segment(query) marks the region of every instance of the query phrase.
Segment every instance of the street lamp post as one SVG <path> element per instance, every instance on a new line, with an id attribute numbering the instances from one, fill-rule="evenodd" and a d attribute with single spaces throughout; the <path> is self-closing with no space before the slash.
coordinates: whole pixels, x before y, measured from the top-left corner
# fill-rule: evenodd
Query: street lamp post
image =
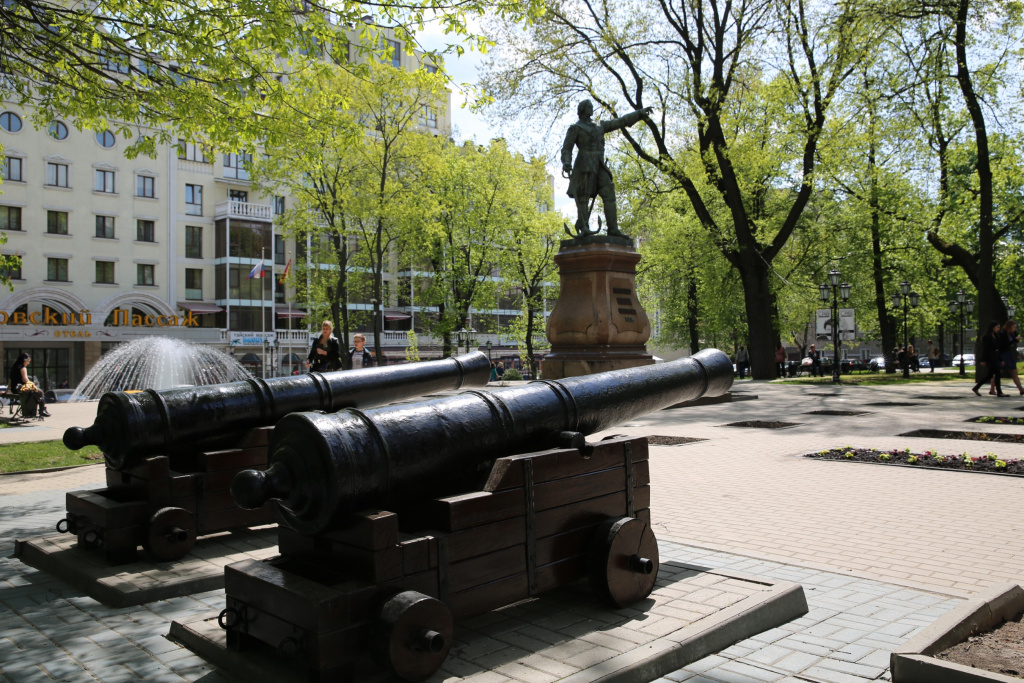
<path id="1" fill-rule="evenodd" d="M 493 346 L 493 342 L 489 339 L 486 343 L 487 354 L 488 356 L 488 361 L 491 362 L 491 354 Z"/>
<path id="2" fill-rule="evenodd" d="M 903 370 L 904 378 L 909 378 L 910 374 L 910 356 L 908 350 L 908 335 L 907 322 L 908 306 L 915 308 L 919 305 L 919 294 L 911 291 L 911 284 L 907 281 L 903 281 L 899 285 L 901 291 L 893 294 L 893 303 L 895 308 L 899 309 L 902 304 L 903 311 L 903 348 L 905 360 Z"/>
<path id="3" fill-rule="evenodd" d="M 965 351 L 964 347 L 965 341 L 965 333 L 966 315 L 973 313 L 974 305 L 974 301 L 966 298 L 966 293 L 962 289 L 957 292 L 955 301 L 949 301 L 949 308 L 950 312 L 956 315 L 960 326 L 960 352 L 959 375 L 965 377 Z"/>
<path id="4" fill-rule="evenodd" d="M 838 303 L 840 296 L 845 303 L 849 299 L 851 286 L 849 283 L 841 283 L 841 272 L 833 268 L 828 274 L 829 283 L 822 283 L 819 287 L 820 298 L 824 302 L 828 302 L 831 289 L 831 307 L 833 350 L 832 382 L 836 384 L 840 383 L 841 368 L 840 363 L 840 352 L 841 346 Z"/>
<path id="5" fill-rule="evenodd" d="M 277 357 L 277 362 L 274 366 L 274 376 L 278 376 L 278 367 L 280 364 L 280 355 L 279 351 L 280 343 L 279 339 L 275 336 L 272 346 L 271 358 L 271 362 L 274 363 L 275 354 Z"/>
<path id="6" fill-rule="evenodd" d="M 1012 319 L 1015 314 L 1015 307 L 1009 304 L 1009 300 L 1007 296 L 1002 296 L 1001 299 L 1007 312 L 1007 318 Z"/>
<path id="7" fill-rule="evenodd" d="M 469 353 L 470 345 L 476 343 L 476 330 L 471 327 L 467 328 L 465 326 L 456 332 L 460 347 L 464 345 L 466 353 Z"/>

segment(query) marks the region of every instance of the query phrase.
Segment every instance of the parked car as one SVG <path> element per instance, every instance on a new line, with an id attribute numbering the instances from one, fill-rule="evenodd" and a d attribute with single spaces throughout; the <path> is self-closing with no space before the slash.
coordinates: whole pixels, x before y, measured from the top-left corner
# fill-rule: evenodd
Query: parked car
<path id="1" fill-rule="evenodd" d="M 963 361 L 965 366 L 971 366 L 975 365 L 975 354 L 963 354 Z M 953 359 L 951 365 L 955 367 L 959 367 L 961 360 L 961 355 L 957 354 Z"/>
<path id="2" fill-rule="evenodd" d="M 927 356 L 922 354 L 918 356 L 918 361 L 919 367 L 923 369 L 927 368 L 931 368 L 931 361 Z"/>
<path id="3" fill-rule="evenodd" d="M 48 403 L 58 403 L 67 402 L 75 391 L 72 389 L 64 388 L 62 389 L 55 389 L 47 391 L 45 395 Z"/>
<path id="4" fill-rule="evenodd" d="M 876 372 L 885 369 L 886 365 L 885 356 L 879 356 L 871 359 L 868 363 L 868 368 L 872 371 Z"/>

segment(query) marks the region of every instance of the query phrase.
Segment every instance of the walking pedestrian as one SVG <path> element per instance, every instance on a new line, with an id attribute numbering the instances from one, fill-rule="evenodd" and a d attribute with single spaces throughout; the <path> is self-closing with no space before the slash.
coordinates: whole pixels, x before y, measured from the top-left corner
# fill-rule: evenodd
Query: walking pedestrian
<path id="1" fill-rule="evenodd" d="M 934 373 L 936 366 L 940 365 L 940 353 L 938 347 L 934 345 L 930 339 L 928 342 L 928 356 L 930 368 L 930 372 Z"/>
<path id="2" fill-rule="evenodd" d="M 821 375 L 821 354 L 816 349 L 815 343 L 810 345 L 809 357 L 811 360 L 811 373 L 814 377 Z"/>
<path id="3" fill-rule="evenodd" d="M 779 378 L 784 378 L 786 375 L 786 351 L 784 345 L 780 343 L 775 351 L 775 361 L 777 368 L 777 374 Z"/>
<path id="4" fill-rule="evenodd" d="M 1000 342 L 1000 353 L 1003 372 L 1007 378 L 1011 379 L 1019 391 L 1020 395 L 1024 395 L 1024 389 L 1018 375 L 1016 352 L 1018 337 L 1016 321 L 1009 319 L 1002 326 L 1002 330 L 999 336 Z"/>
<path id="5" fill-rule="evenodd" d="M 999 344 L 997 336 L 1000 331 L 1000 326 L 997 322 L 991 321 L 981 339 L 982 352 L 979 362 L 979 379 L 972 389 L 976 395 L 980 396 L 978 389 L 987 382 L 992 381 L 999 397 L 1008 396 L 1002 392 L 1000 380 L 1000 365 Z"/>
<path id="6" fill-rule="evenodd" d="M 749 366 L 749 359 L 748 354 L 744 346 L 740 345 L 736 355 L 736 362 L 739 375 L 739 379 L 744 379 L 747 369 Z"/>

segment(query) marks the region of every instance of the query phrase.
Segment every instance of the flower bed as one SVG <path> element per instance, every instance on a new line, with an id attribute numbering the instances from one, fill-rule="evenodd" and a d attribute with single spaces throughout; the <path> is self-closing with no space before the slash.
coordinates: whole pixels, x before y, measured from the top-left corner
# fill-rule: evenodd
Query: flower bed
<path id="1" fill-rule="evenodd" d="M 981 423 L 999 424 L 1024 425 L 1024 417 L 1006 416 L 980 416 L 966 421 L 970 422 Z"/>
<path id="2" fill-rule="evenodd" d="M 886 451 L 848 446 L 841 448 L 835 448 L 808 454 L 804 457 L 826 460 L 847 460 L 851 461 L 945 469 L 1024 475 L 1024 461 L 1017 459 L 1003 459 L 993 453 L 987 453 L 983 455 L 972 455 L 966 452 L 961 454 L 941 455 L 935 450 L 929 450 L 922 453 L 913 453 L 909 448 Z"/>

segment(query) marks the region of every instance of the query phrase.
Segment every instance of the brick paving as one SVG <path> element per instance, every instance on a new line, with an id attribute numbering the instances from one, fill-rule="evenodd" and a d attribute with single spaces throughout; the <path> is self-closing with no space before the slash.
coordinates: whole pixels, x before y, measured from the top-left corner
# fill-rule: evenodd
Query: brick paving
<path id="1" fill-rule="evenodd" d="M 960 597 L 997 582 L 1024 580 L 1024 550 L 1016 541 L 1024 530 L 1024 479 L 971 473 L 933 471 L 800 459 L 798 454 L 844 445 L 998 454 L 1002 458 L 1024 458 L 1024 445 L 900 437 L 895 434 L 913 429 L 938 428 L 1020 433 L 1020 426 L 963 424 L 964 419 L 981 415 L 1016 415 L 1024 400 L 967 397 L 961 400 L 918 399 L 917 395 L 968 395 L 968 382 L 922 387 L 805 387 L 743 382 L 736 389 L 759 394 L 760 400 L 668 411 L 649 415 L 613 432 L 700 437 L 709 440 L 682 446 L 652 447 L 653 511 L 664 562 L 675 561 L 802 583 L 811 608 L 809 615 L 691 665 L 661 680 L 727 683 L 815 681 L 825 683 L 887 679 L 887 652 L 955 605 Z M 0 560 L 0 672 L 5 681 L 224 681 L 201 660 L 163 638 L 170 620 L 198 615 L 223 605 L 220 591 L 128 608 L 112 610 L 80 596 L 68 586 L 6 557 Z M 102 485 L 102 468 L 90 467 L 55 474 L 0 477 L 0 555 L 10 556 L 14 539 L 48 532 L 62 513 L 65 488 Z M 480 682 L 529 681 L 545 668 L 528 664 L 521 677 L 489 670 L 466 679 Z M 719 425 L 749 419 L 798 421 L 802 425 L 786 430 L 727 428 Z M 873 413 L 854 417 L 803 414 L 823 409 L 864 409 Z M 590 650 L 612 644 L 600 630 L 574 647 Z M 873 407 L 868 403 L 913 400 L 915 407 Z M 482 637 L 497 639 L 481 624 Z"/>

